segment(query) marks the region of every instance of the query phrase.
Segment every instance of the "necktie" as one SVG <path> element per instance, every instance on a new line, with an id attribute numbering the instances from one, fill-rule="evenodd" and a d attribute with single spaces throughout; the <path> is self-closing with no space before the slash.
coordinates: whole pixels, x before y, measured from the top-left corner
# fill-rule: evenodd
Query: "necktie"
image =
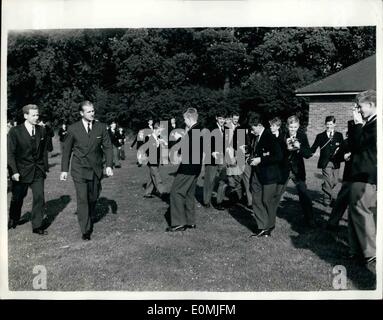
<path id="1" fill-rule="evenodd" d="M 333 132 L 331 131 L 329 135 L 329 138 L 332 139 L 333 137 Z"/>
<path id="2" fill-rule="evenodd" d="M 35 126 L 32 126 L 32 132 L 31 136 L 34 137 L 35 135 Z"/>
<path id="3" fill-rule="evenodd" d="M 90 123 L 89 121 L 88 123 L 87 130 L 89 136 L 91 131 Z"/>

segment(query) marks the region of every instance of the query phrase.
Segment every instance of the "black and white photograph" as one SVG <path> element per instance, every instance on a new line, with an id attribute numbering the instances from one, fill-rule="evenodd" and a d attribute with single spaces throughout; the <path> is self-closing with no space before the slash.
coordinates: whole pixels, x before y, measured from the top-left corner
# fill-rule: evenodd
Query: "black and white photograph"
<path id="1" fill-rule="evenodd" d="M 287 23 L 283 12 L 271 12 L 276 3 L 259 7 L 244 1 L 193 1 L 143 2 L 135 8 L 127 4 L 126 22 L 121 1 L 104 14 L 105 3 L 97 7 L 92 1 L 76 5 L 71 1 L 40 1 L 19 13 L 12 11 L 22 7 L 24 1 L 6 1 L 2 30 L 1 177 L 1 260 L 2 298 L 24 298 L 31 297 L 80 299 L 108 291 L 111 297 L 143 299 L 227 298 L 232 299 L 272 297 L 382 299 L 382 235 L 378 191 L 378 164 L 381 160 L 381 62 L 382 12 L 374 12 L 374 8 L 382 9 L 381 1 L 349 1 L 353 6 L 341 1 L 325 14 L 330 2 L 325 1 L 319 13 L 327 17 L 303 22 L 303 14 L 320 7 L 317 0 L 311 7 L 292 0 Z M 217 6 L 221 6 L 210 24 L 205 22 Z M 32 17 L 23 22 L 14 20 L 22 14 Z M 344 17 L 335 15 L 344 3 Z M 231 13 L 239 15 L 224 22 Z M 270 12 L 270 23 L 264 16 Z M 186 20 L 179 22 L 181 12 Z"/>

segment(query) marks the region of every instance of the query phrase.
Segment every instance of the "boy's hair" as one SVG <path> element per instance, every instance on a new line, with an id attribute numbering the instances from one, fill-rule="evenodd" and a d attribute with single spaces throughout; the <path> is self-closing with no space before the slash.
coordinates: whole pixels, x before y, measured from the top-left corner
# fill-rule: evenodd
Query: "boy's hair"
<path id="1" fill-rule="evenodd" d="M 375 106 L 376 104 L 376 91 L 371 89 L 372 90 L 367 90 L 360 93 L 356 96 L 356 102 L 359 103 L 357 104 L 366 102 L 369 103 L 374 103 Z"/>
<path id="2" fill-rule="evenodd" d="M 79 111 L 83 111 L 83 107 L 86 106 L 90 106 L 94 107 L 93 103 L 87 100 L 86 100 L 82 102 L 79 107 Z"/>
<path id="3" fill-rule="evenodd" d="M 248 114 L 248 118 L 247 116 L 248 121 L 247 121 L 249 126 L 256 126 L 261 125 L 265 127 L 264 119 L 263 118 L 259 113 L 252 111 L 251 110 Z"/>
<path id="4" fill-rule="evenodd" d="M 289 125 L 293 123 L 297 123 L 300 124 L 299 118 L 295 115 L 290 116 L 287 120 L 287 125 Z"/>
<path id="5" fill-rule="evenodd" d="M 157 129 L 162 128 L 159 122 L 156 122 L 153 126 L 154 129 Z"/>
<path id="6" fill-rule="evenodd" d="M 198 113 L 196 108 L 189 108 L 184 112 L 183 116 L 189 119 L 191 119 L 195 121 L 199 120 L 198 119 Z"/>
<path id="7" fill-rule="evenodd" d="M 23 114 L 29 114 L 29 111 L 32 110 L 38 110 L 38 106 L 33 104 L 30 104 L 26 105 L 22 108 Z"/>
<path id="8" fill-rule="evenodd" d="M 232 115 L 232 117 L 236 116 L 240 117 L 239 113 L 237 112 L 233 112 Z"/>
<path id="9" fill-rule="evenodd" d="M 335 123 L 336 121 L 335 117 L 333 116 L 327 116 L 325 119 L 325 123 L 330 122 L 331 122 Z"/>
<path id="10" fill-rule="evenodd" d="M 279 127 L 281 127 L 282 123 L 281 119 L 278 117 L 276 117 L 274 118 L 269 121 L 270 125 L 275 125 Z"/>

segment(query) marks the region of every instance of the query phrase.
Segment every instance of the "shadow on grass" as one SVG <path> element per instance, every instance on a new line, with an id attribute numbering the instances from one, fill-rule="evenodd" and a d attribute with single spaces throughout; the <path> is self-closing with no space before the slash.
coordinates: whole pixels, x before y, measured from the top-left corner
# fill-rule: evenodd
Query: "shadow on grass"
<path id="1" fill-rule="evenodd" d="M 45 217 L 44 217 L 42 225 L 43 225 L 43 229 L 47 229 L 53 222 L 56 218 L 65 208 L 69 203 L 71 199 L 72 198 L 68 195 L 64 195 L 57 199 L 49 200 L 45 205 Z M 31 221 L 31 212 L 26 212 L 21 218 L 18 224 L 21 225 Z"/>
<path id="2" fill-rule="evenodd" d="M 251 212 L 240 206 L 235 206 L 228 209 L 229 214 L 238 222 L 242 225 L 249 229 L 252 233 L 256 233 L 258 230 L 258 228 L 252 212 Z"/>
<path id="3" fill-rule="evenodd" d="M 52 165 L 52 163 L 48 165 L 49 169 L 56 166 L 57 165 L 59 165 L 57 163 L 53 163 Z"/>
<path id="4" fill-rule="evenodd" d="M 96 223 L 100 221 L 111 211 L 112 214 L 117 214 L 118 206 L 116 202 L 116 201 L 108 199 L 104 197 L 102 197 L 98 199 L 96 206 L 96 213 L 94 218 L 93 219 L 93 223 Z"/>
<path id="5" fill-rule="evenodd" d="M 314 229 L 308 229 L 304 224 L 303 216 L 299 202 L 286 197 L 280 207 L 277 214 L 279 218 L 284 219 L 291 225 L 293 231 L 295 231 L 299 234 L 291 236 L 291 241 L 295 248 L 299 249 L 310 250 L 322 260 L 330 264 L 329 272 L 330 282 L 335 275 L 332 272 L 332 268 L 337 265 L 341 265 L 345 267 L 347 271 L 347 276 L 357 289 L 362 290 L 373 290 L 376 286 L 376 274 L 364 266 L 358 264 L 348 258 L 348 247 L 347 242 L 348 240 L 347 227 L 341 226 L 336 233 L 324 230 L 325 222 L 323 218 L 323 211 L 314 207 L 314 214 L 321 227 Z"/>

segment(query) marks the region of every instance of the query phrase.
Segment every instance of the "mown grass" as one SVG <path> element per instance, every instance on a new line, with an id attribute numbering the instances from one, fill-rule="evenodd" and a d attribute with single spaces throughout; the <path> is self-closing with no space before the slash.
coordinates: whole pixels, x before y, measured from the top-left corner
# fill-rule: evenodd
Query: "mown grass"
<path id="1" fill-rule="evenodd" d="M 263 239 L 249 238 L 255 225 L 252 215 L 241 207 L 223 211 L 203 208 L 197 201 L 197 229 L 181 233 L 165 233 L 167 224 L 164 216 L 169 205 L 158 198 L 144 199 L 142 186 L 147 181 L 148 171 L 146 167 L 136 167 L 134 150 L 127 150 L 127 158 L 120 169 L 115 169 L 114 177 L 103 180 L 103 188 L 97 208 L 98 219 L 90 242 L 82 241 L 76 215 L 76 201 L 73 181 L 59 182 L 61 155 L 57 154 L 59 148 L 55 140 L 55 149 L 49 159 L 51 167 L 46 183 L 47 218 L 49 223 L 48 236 L 43 237 L 32 234 L 30 222 L 8 231 L 9 273 L 9 290 L 32 290 L 33 272 L 34 265 L 43 265 L 47 268 L 48 290 L 66 291 L 81 290 L 169 291 L 249 291 L 332 290 L 333 269 L 334 265 L 343 265 L 347 268 L 348 289 L 375 289 L 375 270 L 369 270 L 344 258 L 347 253 L 347 220 L 342 220 L 340 231 L 336 233 L 323 230 L 330 210 L 319 204 L 321 183 L 316 166 L 317 157 L 306 161 L 308 176 L 308 186 L 314 199 L 315 215 L 321 227 L 312 231 L 304 227 L 297 195 L 292 185 L 289 186 L 278 212 L 277 225 L 272 237 Z M 170 188 L 175 170 L 174 166 L 162 166 L 161 172 L 165 185 Z M 27 219 L 31 204 L 31 191 L 24 202 L 23 213 Z M 202 182 L 200 178 L 197 196 L 201 193 Z"/>

